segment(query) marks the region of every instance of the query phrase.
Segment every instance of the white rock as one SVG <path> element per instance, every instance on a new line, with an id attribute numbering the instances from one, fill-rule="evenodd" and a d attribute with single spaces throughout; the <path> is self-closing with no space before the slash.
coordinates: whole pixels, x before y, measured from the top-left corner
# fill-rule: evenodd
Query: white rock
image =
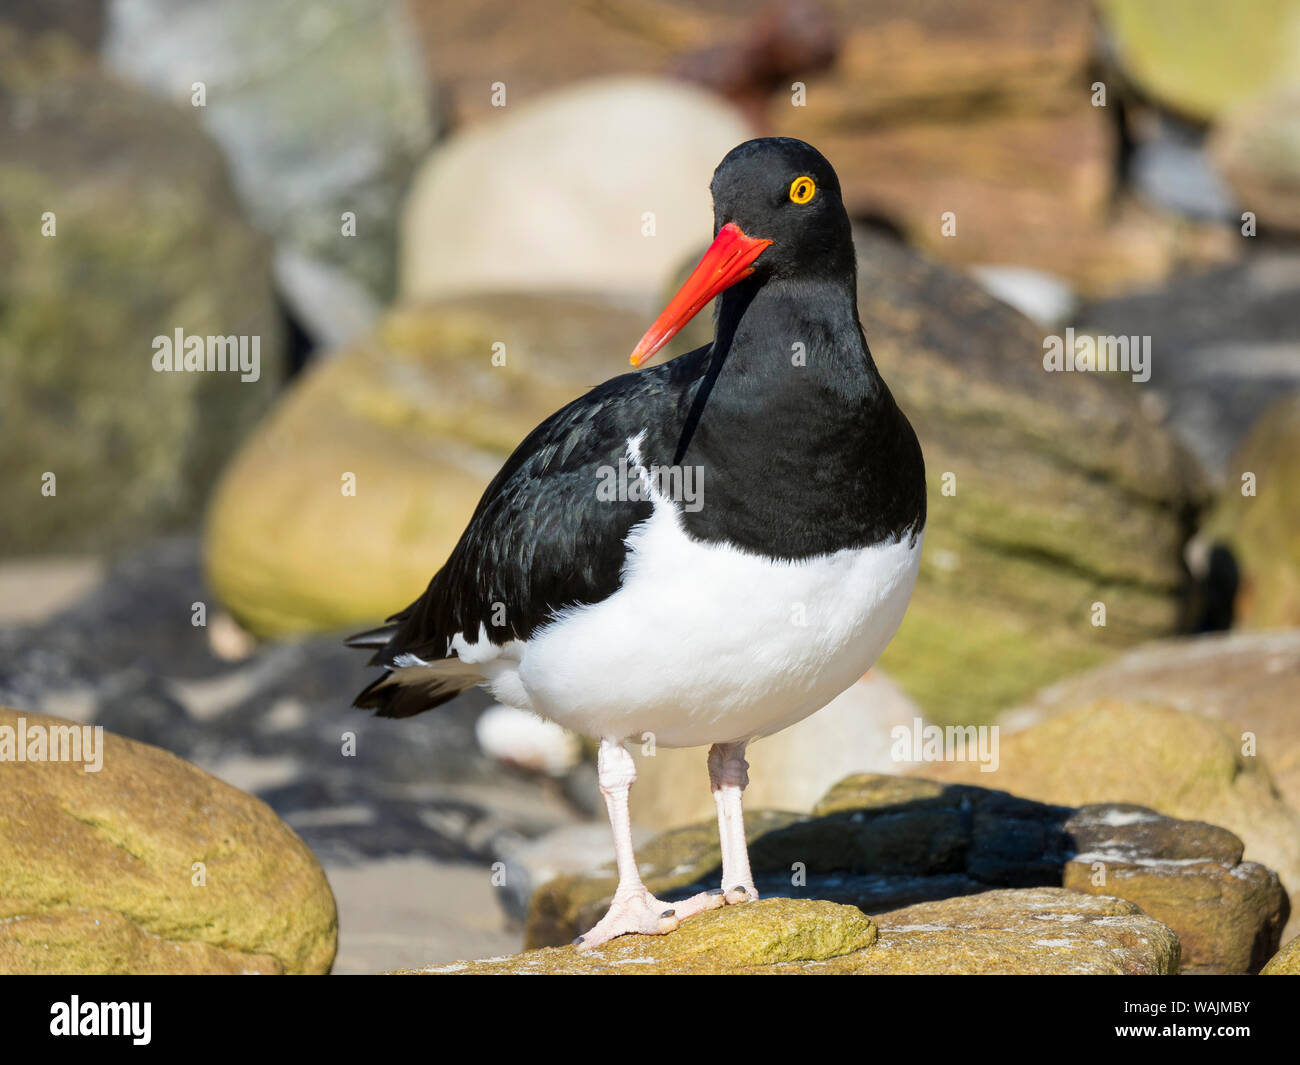
<path id="1" fill-rule="evenodd" d="M 434 150 L 417 172 L 405 209 L 401 233 L 400 288 L 404 297 L 420 298 L 484 290 L 575 290 L 652 295 L 712 231 L 709 184 L 714 168 L 730 148 L 754 135 L 742 115 L 720 99 L 700 89 L 656 78 L 620 77 L 586 81 L 528 103 L 508 103 L 497 120 L 479 122 Z M 653 236 L 643 235 L 647 211 L 653 214 Z"/>
<path id="2" fill-rule="evenodd" d="M 530 712 L 495 704 L 482 713 L 476 723 L 476 737 L 480 747 L 487 755 L 502 762 L 558 776 L 562 775 L 575 765 L 581 757 L 581 741 L 577 736 L 555 723 L 545 720 Z"/>

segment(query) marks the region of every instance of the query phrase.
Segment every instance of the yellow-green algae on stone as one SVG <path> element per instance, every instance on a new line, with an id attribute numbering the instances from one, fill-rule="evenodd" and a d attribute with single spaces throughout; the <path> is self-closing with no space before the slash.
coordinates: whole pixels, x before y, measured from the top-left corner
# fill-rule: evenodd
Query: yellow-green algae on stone
<path id="1" fill-rule="evenodd" d="M 314 855 L 267 805 L 159 748 L 104 732 L 102 769 L 89 773 L 77 762 L 7 762 L 0 766 L 0 972 L 106 973 L 111 972 L 328 972 L 336 949 L 337 919 L 333 894 Z M 0 707 L 0 726 L 78 726 L 58 718 Z"/>
<path id="2" fill-rule="evenodd" d="M 625 936 L 583 955 L 571 946 L 539 949 L 513 956 L 406 971 L 407 975 L 614 974 L 769 974 L 773 975 L 1030 973 L 1035 974 L 1173 974 L 1179 970 L 1178 936 L 1125 900 L 1082 895 L 1052 887 L 996 891 L 920 904 L 870 918 L 854 907 L 821 901 L 772 898 L 707 912 L 685 921 L 678 930 L 663 936 Z"/>

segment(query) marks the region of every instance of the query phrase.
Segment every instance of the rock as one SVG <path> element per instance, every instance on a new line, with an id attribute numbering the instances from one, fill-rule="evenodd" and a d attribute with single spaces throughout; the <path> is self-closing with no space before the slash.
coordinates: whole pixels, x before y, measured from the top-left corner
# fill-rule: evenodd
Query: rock
<path id="1" fill-rule="evenodd" d="M 1300 625 L 1300 474 L 1294 457 L 1300 453 L 1300 390 L 1277 401 L 1258 420 L 1228 463 L 1227 486 L 1205 523 L 1198 539 L 1227 548 L 1237 566 L 1238 582 L 1233 605 L 1234 621 L 1241 626 L 1258 629 Z"/>
<path id="2" fill-rule="evenodd" d="M 1087 897 L 1052 888 L 988 891 L 972 896 L 916 905 L 876 917 L 880 930 L 877 945 L 857 972 L 885 974 L 1054 974 L 1171 975 L 1180 972 L 1179 936 L 1131 902 L 1103 896 Z"/>
<path id="3" fill-rule="evenodd" d="M 1300 975 L 1300 938 L 1295 938 L 1288 943 L 1261 969 L 1261 975 Z"/>
<path id="4" fill-rule="evenodd" d="M 1142 389 L 1164 404 L 1166 425 L 1199 460 L 1214 482 L 1239 490 L 1239 472 L 1229 464 L 1229 455 L 1277 397 L 1300 387 L 1300 255 L 1280 247 L 1261 250 L 1240 264 L 1179 279 L 1158 290 L 1120 297 L 1088 307 L 1078 328 L 1097 335 L 1152 336 L 1151 377 Z"/>
<path id="5" fill-rule="evenodd" d="M 871 351 L 921 439 L 929 488 L 926 542 L 918 584 L 901 630 L 879 663 L 936 722 L 980 721 L 1049 682 L 1153 637 L 1172 633 L 1184 625 L 1182 547 L 1188 532 L 1184 517 L 1205 499 L 1200 473 L 1169 432 L 1143 414 L 1136 385 L 1105 374 L 1043 372 L 1044 334 L 1026 319 L 986 294 L 974 281 L 924 260 L 890 241 L 865 237 L 859 246 L 859 307 Z M 1106 606 L 1106 626 L 1093 626 L 1092 612 L 1099 601 Z"/>
<path id="6" fill-rule="evenodd" d="M 1232 112 L 1215 132 L 1211 150 L 1232 187 L 1241 206 L 1255 214 L 1259 233 L 1281 232 L 1300 233 L 1300 117 L 1300 86 L 1291 86 L 1269 94 Z"/>
<path id="7" fill-rule="evenodd" d="M 667 936 L 624 936 L 584 955 L 568 946 L 539 949 L 511 957 L 407 971 L 407 975 L 428 974 L 649 974 L 653 973 L 818 975 L 841 974 L 1107 973 L 1116 974 L 1170 974 L 1178 972 L 1179 946 L 1175 933 L 1131 904 L 1117 899 L 1084 896 L 1055 888 L 989 891 L 972 897 L 924 903 L 870 918 L 854 907 L 818 901 L 772 898 L 699 914 Z"/>
<path id="8" fill-rule="evenodd" d="M 852 773 L 898 771 L 900 764 L 893 756 L 891 730 L 898 726 L 911 730 L 922 715 L 916 705 L 880 670 L 874 669 L 816 714 L 789 728 L 753 743 L 746 754 L 752 769 L 745 802 L 755 808 L 808 810 L 831 785 Z M 639 777 L 631 796 L 633 822 L 660 831 L 717 816 L 708 781 L 705 748 L 687 749 L 654 748 L 652 753 L 634 740 L 629 747 L 637 761 Z"/>
<path id="9" fill-rule="evenodd" d="M 1067 323 L 1077 309 L 1078 299 L 1070 285 L 1062 279 L 1046 273 L 1026 268 L 991 265 L 976 265 L 970 271 L 985 289 L 997 299 L 1011 306 L 1036 323 L 1045 327 Z"/>
<path id="10" fill-rule="evenodd" d="M 1189 5 L 1176 0 L 1099 0 L 1104 25 L 1114 43 L 1122 69 L 1142 89 L 1173 110 L 1196 119 L 1211 120 L 1277 82 L 1300 79 L 1300 51 L 1295 44 L 1300 28 L 1300 9 L 1289 0 L 1264 0 L 1244 6 L 1225 0 Z"/>
<path id="11" fill-rule="evenodd" d="M 504 764 L 557 777 L 565 776 L 582 757 L 582 742 L 580 737 L 559 725 L 531 712 L 495 703 L 482 712 L 475 725 L 476 738 L 484 753 Z"/>
<path id="12" fill-rule="evenodd" d="M 8 765 L 0 776 L 0 972 L 262 972 L 326 973 L 334 957 L 337 931 L 334 900 L 319 864 L 299 839 L 265 806 L 162 750 L 104 732 L 99 770 L 73 761 L 22 761 Z M 73 723 L 39 714 L 0 709 L 0 728 L 49 729 Z"/>
<path id="13" fill-rule="evenodd" d="M 226 181 L 223 161 L 190 116 L 117 83 L 56 33 L 29 40 L 0 24 L 0 252 L 7 266 L 0 279 L 0 374 L 6 382 L 0 401 L 0 451 L 6 456 L 0 491 L 9 503 L 0 514 L 0 544 L 5 554 L 109 549 L 194 518 L 220 466 L 277 390 L 282 371 L 281 325 L 273 299 L 268 248 L 243 220 Z M 154 372 L 154 337 L 172 339 L 179 328 L 188 337 L 256 337 L 261 357 L 256 382 L 227 372 Z"/>
<path id="14" fill-rule="evenodd" d="M 1140 648 L 1104 666 L 1068 678 L 1036 694 L 1028 704 L 1002 715 L 1003 730 L 1020 730 L 1061 712 L 1097 699 L 1140 701 L 1163 704 L 1233 726 L 1238 734 L 1245 729 L 1254 735 L 1256 753 L 1266 764 L 1279 793 L 1292 809 L 1300 811 L 1300 720 L 1294 710 L 1300 703 L 1300 631 L 1240 632 L 1156 642 Z"/>
<path id="15" fill-rule="evenodd" d="M 378 0 L 303 0 L 271 6 L 254 0 L 224 0 L 178 7 L 164 0 L 133 0 L 113 5 L 104 55 L 115 72 L 189 108 L 196 81 L 206 87 L 206 102 L 197 114 L 228 157 L 235 185 L 250 215 L 275 240 L 279 281 L 309 333 L 321 343 L 351 338 L 357 310 L 389 300 L 395 287 L 396 208 L 416 161 L 436 135 L 433 94 L 403 6 Z"/>
<path id="16" fill-rule="evenodd" d="M 666 276 L 713 226 L 708 180 L 721 158 L 753 133 L 733 108 L 702 90 L 649 78 L 615 78 L 586 82 L 504 111 L 501 117 L 458 134 L 434 150 L 416 174 L 403 212 L 400 291 L 408 300 L 479 291 L 534 290 L 653 294 Z"/>
<path id="17" fill-rule="evenodd" d="M 860 774 L 841 781 L 807 814 L 762 810 L 747 812 L 746 825 L 756 885 L 761 897 L 814 898 L 852 906 L 876 916 L 884 930 L 889 910 L 931 903 L 941 911 L 967 895 L 986 900 L 992 888 L 1079 888 L 1082 892 L 1117 897 L 1159 908 L 1158 918 L 1185 939 L 1182 961 L 1189 971 L 1247 972 L 1257 968 L 1273 949 L 1287 914 L 1287 900 L 1274 873 L 1254 863 L 1241 862 L 1242 844 L 1232 833 L 1208 824 L 1177 821 L 1141 807 L 1106 804 L 1074 809 L 1035 802 L 983 788 L 912 777 Z M 704 822 L 662 834 L 637 850 L 641 873 L 651 891 L 668 902 L 716 885 L 720 860 L 715 822 Z M 533 893 L 525 944 L 531 948 L 565 944 L 602 915 L 616 884 L 612 864 L 599 872 L 558 877 Z M 1106 883 L 1096 880 L 1095 859 L 1106 862 Z"/>
<path id="18" fill-rule="evenodd" d="M 214 494 L 206 520 L 204 549 L 207 580 L 239 622 L 262 635 L 336 629 L 384 618 L 419 595 L 453 549 L 483 490 L 506 457 L 538 422 L 599 381 L 618 372 L 646 326 L 646 316 L 591 299 L 559 296 L 486 295 L 391 312 L 367 338 L 301 376 L 227 469 Z M 355 475 L 355 493 L 348 496 L 346 474 Z"/>
<path id="19" fill-rule="evenodd" d="M 1244 843 L 1246 858 L 1275 870 L 1289 892 L 1300 889 L 1300 815 L 1281 798 L 1266 767 L 1266 758 L 1244 755 L 1241 727 L 1182 711 L 1170 705 L 1113 699 L 1076 705 L 1022 731 L 1002 737 L 996 782 L 1005 789 L 1039 801 L 1074 805 L 1102 801 L 1139 804 L 1170 816 L 1220 825 L 1236 834 Z M 987 783 L 970 763 L 949 762 L 925 766 L 925 776 L 954 783 Z"/>
<path id="20" fill-rule="evenodd" d="M 1094 16 L 1088 4 L 1071 0 L 1037 0 L 997 12 L 975 0 L 931 7 L 871 0 L 839 6 L 839 28 L 844 35 L 839 62 L 824 75 L 808 78 L 805 105 L 791 108 L 788 93 L 773 96 L 770 117 L 775 131 L 814 142 L 837 167 L 851 214 L 857 219 L 882 221 L 927 253 L 950 263 L 1015 265 L 1058 275 L 1090 297 L 1161 280 L 1183 262 L 1218 261 L 1238 251 L 1216 226 L 1195 225 L 1146 208 L 1117 188 L 1119 141 L 1113 107 L 1094 106 Z"/>
<path id="21" fill-rule="evenodd" d="M 1159 921 L 1176 924 L 1182 950 L 1182 972 L 1258 972 L 1278 941 L 1287 913 L 1287 900 L 1276 874 L 1258 863 L 1241 861 L 1242 843 L 1227 830 L 1194 822 L 1175 822 L 1137 809 L 1109 808 L 1086 808 L 1071 821 L 1071 835 L 1078 852 L 1064 867 L 1063 886 L 1075 891 L 1125 898 Z"/>

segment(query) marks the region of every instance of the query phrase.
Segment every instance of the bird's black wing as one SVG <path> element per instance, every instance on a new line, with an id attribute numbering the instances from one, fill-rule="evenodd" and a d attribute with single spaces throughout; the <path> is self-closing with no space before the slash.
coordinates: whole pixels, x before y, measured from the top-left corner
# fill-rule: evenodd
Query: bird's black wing
<path id="1" fill-rule="evenodd" d="M 565 606 L 599 602 L 618 590 L 629 530 L 651 514 L 651 503 L 633 498 L 602 498 L 596 489 L 625 456 L 629 440 L 646 431 L 645 454 L 671 457 L 698 382 L 706 371 L 710 347 L 706 346 L 650 369 L 613 378 L 556 412 L 525 438 L 487 488 L 456 548 L 421 596 L 382 627 L 349 639 L 350 646 L 378 648 L 370 663 L 390 669 L 357 697 L 356 706 L 376 709 L 380 716 L 406 717 L 432 708 L 480 680 L 469 670 L 454 670 L 452 639 L 461 634 L 476 642 L 481 630 L 494 645 L 527 638 Z M 418 661 L 444 668 L 412 671 L 409 685 L 392 670 Z"/>

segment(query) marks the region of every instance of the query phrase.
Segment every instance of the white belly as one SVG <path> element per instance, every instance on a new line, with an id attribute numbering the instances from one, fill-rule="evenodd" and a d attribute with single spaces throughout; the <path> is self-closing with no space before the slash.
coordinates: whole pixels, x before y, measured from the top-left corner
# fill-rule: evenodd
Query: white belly
<path id="1" fill-rule="evenodd" d="M 749 739 L 777 732 L 816 711 L 854 683 L 874 663 L 900 625 L 917 575 L 922 537 L 794 562 L 781 562 L 688 538 L 673 506 L 657 499 L 653 516 L 631 530 L 622 587 L 601 603 L 569 608 L 527 641 L 500 648 L 456 641 L 463 660 L 478 662 L 498 700 L 536 712 L 592 737 L 639 737 L 651 732 L 659 745 L 685 747 Z"/>

